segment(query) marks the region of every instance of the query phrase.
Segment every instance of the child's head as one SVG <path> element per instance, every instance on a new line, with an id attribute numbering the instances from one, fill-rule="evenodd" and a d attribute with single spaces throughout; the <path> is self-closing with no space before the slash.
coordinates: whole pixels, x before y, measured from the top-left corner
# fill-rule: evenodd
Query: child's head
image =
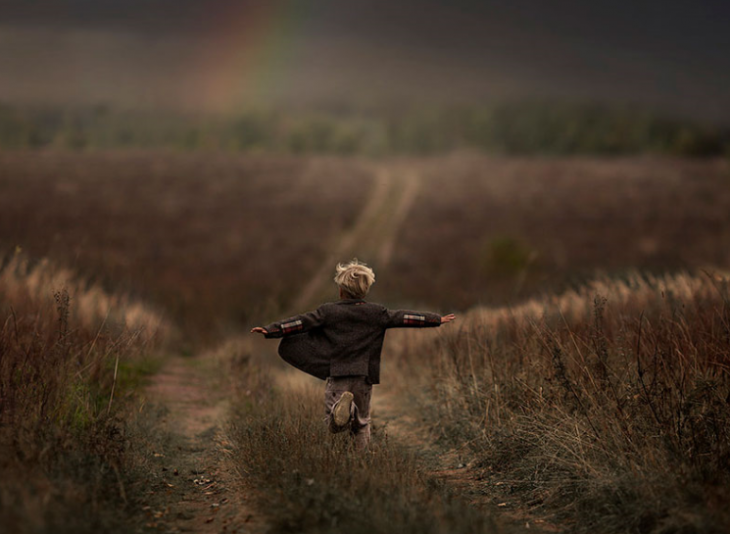
<path id="1" fill-rule="evenodd" d="M 371 286 L 375 281 L 375 276 L 373 270 L 363 263 L 360 263 L 356 258 L 347 264 L 338 264 L 336 268 L 336 275 L 334 280 L 344 294 L 344 297 L 357 299 L 364 298 Z"/>

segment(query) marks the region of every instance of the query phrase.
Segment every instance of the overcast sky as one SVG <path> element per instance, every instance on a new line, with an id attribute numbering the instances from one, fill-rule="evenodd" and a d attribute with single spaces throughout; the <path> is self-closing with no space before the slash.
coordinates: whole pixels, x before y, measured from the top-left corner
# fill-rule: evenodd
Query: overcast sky
<path id="1" fill-rule="evenodd" d="M 107 103 L 223 110 L 255 100 L 307 102 L 376 102 L 384 99 L 453 102 L 543 97 L 631 102 L 730 123 L 730 2 L 699 0 L 692 1 L 522 0 L 499 1 L 435 0 L 263 0 L 259 2 L 223 0 L 0 0 L 0 100 Z"/>

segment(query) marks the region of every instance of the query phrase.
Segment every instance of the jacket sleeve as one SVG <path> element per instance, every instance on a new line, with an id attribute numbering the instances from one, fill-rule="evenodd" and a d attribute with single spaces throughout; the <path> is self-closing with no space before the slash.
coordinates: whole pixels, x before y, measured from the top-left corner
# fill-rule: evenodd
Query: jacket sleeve
<path id="1" fill-rule="evenodd" d="M 265 335 L 266 338 L 281 338 L 286 336 L 299 334 L 320 326 L 325 324 L 325 314 L 322 306 L 316 310 L 300 315 L 295 316 L 276 322 L 270 324 L 264 327 L 267 333 Z"/>
<path id="2" fill-rule="evenodd" d="M 441 315 L 428 312 L 421 312 L 405 310 L 386 310 L 387 316 L 386 328 L 411 327 L 411 328 L 428 327 L 436 327 L 441 325 Z"/>

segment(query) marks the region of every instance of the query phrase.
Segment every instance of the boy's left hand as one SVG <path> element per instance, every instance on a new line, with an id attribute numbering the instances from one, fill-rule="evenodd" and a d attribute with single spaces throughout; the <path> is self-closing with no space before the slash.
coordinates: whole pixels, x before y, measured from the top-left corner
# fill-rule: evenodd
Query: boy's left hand
<path id="1" fill-rule="evenodd" d="M 257 333 L 266 334 L 268 333 L 267 330 L 262 327 L 253 327 L 250 332 L 253 333 Z"/>
<path id="2" fill-rule="evenodd" d="M 449 314 L 445 316 L 442 316 L 441 320 L 441 324 L 449 323 L 450 322 L 455 320 L 455 314 Z"/>

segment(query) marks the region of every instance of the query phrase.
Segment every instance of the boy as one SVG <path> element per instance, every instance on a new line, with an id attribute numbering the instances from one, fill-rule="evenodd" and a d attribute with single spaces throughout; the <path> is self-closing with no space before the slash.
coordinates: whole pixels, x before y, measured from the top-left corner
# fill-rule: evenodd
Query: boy
<path id="1" fill-rule="evenodd" d="M 339 264 L 336 268 L 335 282 L 339 288 L 340 301 L 321 305 L 317 310 L 262 327 L 255 327 L 250 332 L 264 334 L 266 338 L 283 338 L 278 351 L 283 359 L 303 371 L 326 380 L 325 402 L 328 427 L 334 434 L 349 428 L 359 449 L 366 448 L 370 438 L 370 419 L 369 414 L 372 385 L 379 383 L 380 357 L 386 329 L 398 327 L 435 327 L 455 320 L 454 314 L 443 316 L 434 313 L 399 310 L 392 311 L 380 305 L 363 301 L 375 279 L 373 270 L 363 263 L 354 260 L 347 264 Z"/>

